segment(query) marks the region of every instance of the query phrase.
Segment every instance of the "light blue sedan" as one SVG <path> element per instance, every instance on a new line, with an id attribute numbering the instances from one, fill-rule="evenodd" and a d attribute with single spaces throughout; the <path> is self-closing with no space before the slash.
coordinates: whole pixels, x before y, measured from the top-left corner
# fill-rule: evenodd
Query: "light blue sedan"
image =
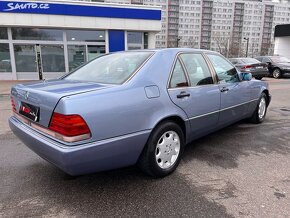
<path id="1" fill-rule="evenodd" d="M 11 90 L 11 101 L 14 114 L 8 121 L 12 130 L 27 146 L 40 156 L 69 174 L 77 175 L 123 167 L 136 164 L 145 172 L 154 177 L 163 177 L 173 172 L 179 164 L 185 145 L 198 138 L 243 119 L 248 119 L 252 122 L 259 123 L 264 121 L 267 109 L 271 99 L 267 85 L 264 81 L 251 80 L 251 74 L 238 72 L 230 62 L 218 53 L 206 50 L 186 49 L 162 49 L 119 52 L 99 57 L 59 79 L 55 80 L 15 85 Z"/>

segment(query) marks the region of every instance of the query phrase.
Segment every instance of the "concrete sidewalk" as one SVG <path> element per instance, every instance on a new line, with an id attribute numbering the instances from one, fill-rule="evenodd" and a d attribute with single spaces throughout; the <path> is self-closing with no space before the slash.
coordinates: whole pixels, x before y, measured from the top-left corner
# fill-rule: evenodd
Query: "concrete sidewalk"
<path id="1" fill-rule="evenodd" d="M 29 82 L 31 81 L 21 80 L 0 80 L 0 96 L 3 95 L 1 96 L 5 95 L 9 95 L 10 93 L 11 87 L 16 84 Z"/>

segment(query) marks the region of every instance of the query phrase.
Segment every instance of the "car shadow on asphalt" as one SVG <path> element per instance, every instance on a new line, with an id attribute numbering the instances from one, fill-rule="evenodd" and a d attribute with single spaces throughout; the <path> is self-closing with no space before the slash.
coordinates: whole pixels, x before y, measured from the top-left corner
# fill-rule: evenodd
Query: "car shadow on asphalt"
<path id="1" fill-rule="evenodd" d="M 253 124 L 243 121 L 237 123 L 197 140 L 187 145 L 183 156 L 183 160 L 185 163 L 194 159 L 205 161 L 212 166 L 219 166 L 225 168 L 234 168 L 238 167 L 238 160 L 240 156 L 268 154 L 274 152 L 281 154 L 290 154 L 290 148 L 288 144 L 290 138 L 289 134 L 290 126 L 290 118 L 283 119 L 281 116 L 280 119 L 273 120 L 268 118 L 261 124 Z M 272 111 L 269 113 L 276 113 L 278 112 Z"/>

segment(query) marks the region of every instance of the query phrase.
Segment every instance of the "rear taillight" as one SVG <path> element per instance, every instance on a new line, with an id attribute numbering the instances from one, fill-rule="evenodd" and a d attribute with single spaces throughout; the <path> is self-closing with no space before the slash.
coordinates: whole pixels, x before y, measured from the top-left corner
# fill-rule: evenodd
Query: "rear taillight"
<path id="1" fill-rule="evenodd" d="M 245 66 L 244 66 L 240 69 L 243 71 L 250 71 L 252 67 L 253 66 L 247 65 Z"/>
<path id="2" fill-rule="evenodd" d="M 58 113 L 54 112 L 52 116 L 52 118 L 49 127 L 50 130 L 60 134 L 63 136 L 68 137 L 77 137 L 81 136 L 81 139 L 85 139 L 90 138 L 91 134 L 90 130 L 88 126 L 84 120 L 80 115 L 65 115 Z"/>
<path id="3" fill-rule="evenodd" d="M 14 100 L 12 96 L 10 96 L 12 109 L 15 113 L 16 112 L 16 108 Z"/>

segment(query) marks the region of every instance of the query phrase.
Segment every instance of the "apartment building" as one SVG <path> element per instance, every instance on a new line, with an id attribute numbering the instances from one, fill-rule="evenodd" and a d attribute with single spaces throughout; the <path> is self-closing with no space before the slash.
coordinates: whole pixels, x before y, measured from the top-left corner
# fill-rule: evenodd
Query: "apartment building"
<path id="1" fill-rule="evenodd" d="M 251 56 L 273 54 L 274 50 L 274 29 L 276 25 L 290 23 L 290 1 L 280 0 L 214 0 L 170 0 L 166 1 L 162 0 L 143 0 L 143 2 L 139 1 L 139 4 L 158 5 L 162 5 L 162 32 L 156 35 L 156 47 L 160 48 L 169 47 L 187 47 L 209 49 L 220 52 L 227 56 L 246 56 L 246 51 L 247 43 L 249 44 L 248 55 Z"/>

